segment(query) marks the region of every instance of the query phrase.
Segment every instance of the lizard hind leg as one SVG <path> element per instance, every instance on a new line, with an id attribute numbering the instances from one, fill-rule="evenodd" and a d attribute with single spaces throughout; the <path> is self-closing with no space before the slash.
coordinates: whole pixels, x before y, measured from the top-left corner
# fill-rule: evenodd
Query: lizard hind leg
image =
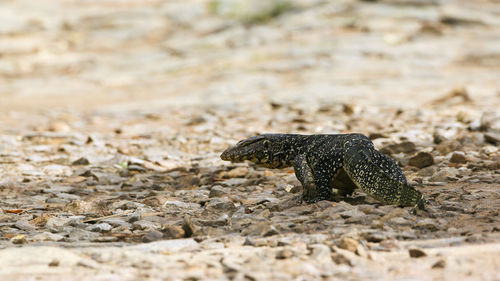
<path id="1" fill-rule="evenodd" d="M 420 202 L 422 196 L 420 192 L 407 184 L 406 178 L 401 170 L 394 160 L 381 154 L 376 150 L 368 139 L 354 139 L 346 142 L 345 149 L 344 168 L 351 179 L 362 190 L 381 202 L 388 204 L 394 204 L 402 206 L 412 206 Z"/>

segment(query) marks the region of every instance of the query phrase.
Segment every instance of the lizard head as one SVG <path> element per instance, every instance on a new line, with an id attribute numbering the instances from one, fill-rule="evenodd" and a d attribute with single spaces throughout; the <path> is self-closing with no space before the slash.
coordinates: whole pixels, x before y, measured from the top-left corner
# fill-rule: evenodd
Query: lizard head
<path id="1" fill-rule="evenodd" d="M 265 135 L 257 135 L 244 140 L 239 141 L 236 145 L 225 150 L 220 156 L 222 160 L 234 162 L 242 162 L 248 160 L 258 164 L 265 164 L 269 159 L 271 148 L 271 140 Z"/>

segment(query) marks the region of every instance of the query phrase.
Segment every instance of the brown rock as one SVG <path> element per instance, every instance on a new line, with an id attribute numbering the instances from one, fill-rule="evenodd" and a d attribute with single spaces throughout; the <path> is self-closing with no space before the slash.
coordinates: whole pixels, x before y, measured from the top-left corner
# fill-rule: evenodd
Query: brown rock
<path id="1" fill-rule="evenodd" d="M 416 151 L 416 147 L 414 143 L 409 141 L 405 141 L 398 144 L 391 144 L 384 147 L 380 149 L 380 152 L 386 154 L 408 153 L 410 153 Z"/>
<path id="2" fill-rule="evenodd" d="M 433 269 L 437 269 L 444 268 L 446 265 L 446 261 L 442 259 L 440 260 L 439 260 L 432 265 L 431 268 Z"/>
<path id="3" fill-rule="evenodd" d="M 460 150 L 462 146 L 461 145 L 457 140 L 447 140 L 440 143 L 440 144 L 436 146 L 436 150 L 442 155 L 445 155 L 451 152 L 455 151 Z"/>
<path id="4" fill-rule="evenodd" d="M 221 197 L 227 195 L 228 193 L 223 187 L 219 185 L 216 185 L 212 187 L 209 194 L 209 198 L 217 197 Z"/>
<path id="5" fill-rule="evenodd" d="M 485 133 L 484 135 L 485 141 L 486 141 L 492 144 L 497 145 L 495 144 L 500 144 L 500 134 L 496 133 Z"/>
<path id="6" fill-rule="evenodd" d="M 88 159 L 83 157 L 81 158 L 80 158 L 76 160 L 73 163 L 72 161 L 72 165 L 89 165 L 90 163 Z"/>
<path id="7" fill-rule="evenodd" d="M 248 173 L 248 168 L 243 166 L 244 167 L 238 167 L 227 172 L 223 173 L 222 177 L 223 176 L 225 178 L 238 178 L 245 177 Z"/>
<path id="8" fill-rule="evenodd" d="M 185 217 L 184 220 L 182 227 L 185 233 L 184 236 L 187 237 L 191 237 L 195 234 L 197 229 L 196 228 L 193 223 L 190 217 Z"/>
<path id="9" fill-rule="evenodd" d="M 10 241 L 14 244 L 25 244 L 27 243 L 26 236 L 27 235 L 22 234 L 18 234 L 20 235 L 17 235 L 11 238 Z"/>
<path id="10" fill-rule="evenodd" d="M 351 238 L 346 237 L 342 237 L 344 238 L 341 238 L 338 244 L 338 247 L 349 251 L 355 253 L 358 248 L 359 244 L 357 241 Z"/>
<path id="11" fill-rule="evenodd" d="M 175 225 L 166 225 L 162 227 L 163 237 L 163 238 L 168 239 L 176 239 L 181 238 L 185 236 L 185 232 L 183 228 Z"/>
<path id="12" fill-rule="evenodd" d="M 409 251 L 409 256 L 413 258 L 419 258 L 427 256 L 427 255 L 422 249 L 416 248 L 411 248 L 407 251 Z"/>
<path id="13" fill-rule="evenodd" d="M 291 250 L 286 248 L 281 250 L 276 253 L 276 259 L 287 259 L 294 256 L 294 252 Z"/>
<path id="14" fill-rule="evenodd" d="M 432 154 L 425 152 L 420 152 L 417 154 L 409 159 L 409 165 L 414 166 L 420 168 L 424 168 L 432 165 L 433 163 L 434 165 L 434 160 Z"/>
<path id="15" fill-rule="evenodd" d="M 466 163 L 467 161 L 463 152 L 454 152 L 451 157 L 450 160 L 451 163 L 455 163 L 460 164 Z"/>

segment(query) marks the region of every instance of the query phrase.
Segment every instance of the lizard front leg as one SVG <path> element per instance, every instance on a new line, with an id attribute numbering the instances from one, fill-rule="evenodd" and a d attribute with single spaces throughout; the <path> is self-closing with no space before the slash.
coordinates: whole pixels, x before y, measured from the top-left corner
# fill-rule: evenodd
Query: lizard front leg
<path id="1" fill-rule="evenodd" d="M 314 178 L 312 170 L 307 161 L 305 154 L 300 154 L 294 158 L 294 168 L 295 174 L 297 178 L 301 183 L 303 188 L 302 193 L 302 199 L 308 203 L 312 203 L 316 202 L 316 198 L 318 197 L 318 192 L 316 184 Z"/>
<path id="2" fill-rule="evenodd" d="M 307 158 L 305 154 L 299 154 L 294 160 L 294 168 L 296 176 L 303 186 L 302 199 L 308 203 L 313 203 L 318 201 L 330 199 L 332 195 L 331 192 L 331 188 L 329 184 L 330 179 L 326 174 L 321 171 L 314 171 L 310 164 L 308 163 Z"/>

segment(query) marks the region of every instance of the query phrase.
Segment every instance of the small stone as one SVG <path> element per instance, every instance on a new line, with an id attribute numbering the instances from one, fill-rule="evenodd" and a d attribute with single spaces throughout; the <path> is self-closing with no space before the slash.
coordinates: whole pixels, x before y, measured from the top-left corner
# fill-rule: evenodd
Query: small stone
<path id="1" fill-rule="evenodd" d="M 498 147 L 490 145 L 485 145 L 487 146 L 484 146 L 481 150 L 484 154 L 489 155 L 497 152 L 499 149 Z"/>
<path id="2" fill-rule="evenodd" d="M 21 230 L 27 231 L 31 231 L 37 228 L 28 222 L 24 220 L 19 220 L 13 225 L 17 228 Z"/>
<path id="3" fill-rule="evenodd" d="M 348 256 L 342 253 L 332 253 L 331 257 L 334 262 L 338 265 L 347 265 L 352 267 L 353 265 L 353 264 Z"/>
<path id="4" fill-rule="evenodd" d="M 18 234 L 20 235 L 17 235 L 11 238 L 10 241 L 14 244 L 25 244 L 27 243 L 26 236 L 27 235 L 22 234 Z"/>
<path id="5" fill-rule="evenodd" d="M 87 230 L 94 232 L 107 232 L 111 231 L 112 227 L 110 224 L 106 223 L 100 223 L 98 224 L 92 225 L 88 227 L 87 226 Z"/>
<path id="6" fill-rule="evenodd" d="M 290 249 L 286 248 L 281 250 L 276 253 L 276 259 L 287 259 L 292 257 L 293 255 L 294 257 L 294 252 Z"/>
<path id="7" fill-rule="evenodd" d="M 442 142 L 436 146 L 436 150 L 442 155 L 447 155 L 448 153 L 460 150 L 462 146 L 461 145 L 459 141 L 455 140 L 448 140 Z"/>
<path id="8" fill-rule="evenodd" d="M 496 133 L 490 132 L 489 133 L 485 133 L 484 136 L 485 141 L 490 143 L 494 145 L 499 145 L 500 143 L 500 133 Z"/>
<path id="9" fill-rule="evenodd" d="M 62 133 L 71 131 L 71 127 L 65 122 L 61 121 L 56 121 L 51 123 L 48 129 L 49 129 L 49 131 Z"/>
<path id="10" fill-rule="evenodd" d="M 147 243 L 150 242 L 156 241 L 161 239 L 164 238 L 164 233 L 155 230 L 147 232 L 142 238 L 142 241 Z"/>
<path id="11" fill-rule="evenodd" d="M 352 218 L 356 218 L 360 217 L 365 216 L 365 214 L 357 209 L 350 209 L 352 210 L 347 210 L 340 213 L 339 214 L 343 219 Z"/>
<path id="12" fill-rule="evenodd" d="M 384 147 L 380 149 L 380 152 L 386 154 L 408 153 L 410 153 L 416 151 L 416 147 L 414 143 L 409 141 L 406 141 L 398 144 L 391 144 Z"/>
<path id="13" fill-rule="evenodd" d="M 427 255 L 422 249 L 416 248 L 411 248 L 407 251 L 409 252 L 409 256 L 413 258 L 419 258 L 427 256 Z"/>
<path id="14" fill-rule="evenodd" d="M 209 198 L 218 197 L 222 197 L 228 194 L 228 193 L 223 187 L 219 185 L 216 185 L 212 187 L 209 194 Z"/>
<path id="15" fill-rule="evenodd" d="M 206 204 L 206 210 L 220 212 L 234 212 L 236 209 L 236 207 L 233 202 L 232 202 L 227 198 L 215 198 Z"/>
<path id="16" fill-rule="evenodd" d="M 182 227 L 181 227 L 174 225 L 166 225 L 162 227 L 163 237 L 166 239 L 176 239 L 184 237 L 185 233 L 185 232 Z"/>
<path id="17" fill-rule="evenodd" d="M 325 263 L 332 262 L 331 254 L 331 250 L 329 246 L 322 244 L 313 244 L 308 247 L 311 251 L 311 252 L 310 256 L 316 261 L 321 263 Z"/>
<path id="18" fill-rule="evenodd" d="M 388 239 L 388 236 L 386 232 L 379 231 L 377 232 L 369 233 L 365 235 L 365 237 L 366 241 L 371 242 L 380 242 L 385 240 Z M 377 227 L 379 228 L 383 228 L 383 225 L 379 220 L 378 223 L 382 225 L 382 227 Z"/>
<path id="19" fill-rule="evenodd" d="M 148 170 L 142 166 L 134 164 L 132 165 L 130 165 L 126 168 L 128 168 L 128 171 L 142 172 L 146 172 Z"/>
<path id="20" fill-rule="evenodd" d="M 36 242 L 43 241 L 60 241 L 64 239 L 64 236 L 58 234 L 47 232 L 42 232 L 44 233 L 40 233 L 32 237 L 31 240 Z"/>
<path id="21" fill-rule="evenodd" d="M 423 168 L 419 170 L 418 170 L 417 174 L 422 177 L 428 177 L 434 175 L 436 173 L 437 169 L 435 166 L 430 166 Z"/>
<path id="22" fill-rule="evenodd" d="M 269 228 L 269 230 L 264 233 L 263 236 L 266 237 L 267 237 L 279 234 L 279 232 L 272 224 Z"/>
<path id="23" fill-rule="evenodd" d="M 55 267 L 59 266 L 60 263 L 59 260 L 55 259 L 51 261 L 48 265 L 50 267 Z"/>
<path id="24" fill-rule="evenodd" d="M 374 140 L 380 138 L 387 138 L 387 136 L 381 133 L 376 132 L 372 132 L 371 134 L 370 132 L 368 136 L 370 140 Z"/>
<path id="25" fill-rule="evenodd" d="M 447 140 L 448 139 L 444 136 L 436 132 L 435 132 L 433 136 L 433 141 L 435 144 L 439 144 Z"/>
<path id="26" fill-rule="evenodd" d="M 81 158 L 80 158 L 76 160 L 73 163 L 72 161 L 72 165 L 89 165 L 90 163 L 88 159 L 83 157 Z"/>
<path id="27" fill-rule="evenodd" d="M 247 236 L 243 244 L 245 246 L 255 246 L 255 242 L 252 238 Z"/>
<path id="28" fill-rule="evenodd" d="M 409 225 L 409 221 L 407 219 L 400 217 L 395 217 L 390 219 L 389 218 L 388 223 L 398 225 Z"/>
<path id="29" fill-rule="evenodd" d="M 159 228 L 160 226 L 159 224 L 148 220 L 142 219 L 138 221 L 137 221 L 132 224 L 132 229 L 135 230 L 155 230 Z"/>
<path id="30" fill-rule="evenodd" d="M 409 165 L 414 166 L 418 168 L 424 168 L 432 165 L 433 163 L 434 165 L 434 160 L 432 154 L 431 154 L 427 152 L 419 152 L 418 154 L 414 156 L 409 159 Z"/>
<path id="31" fill-rule="evenodd" d="M 451 163 L 455 163 L 460 164 L 466 163 L 467 161 L 463 152 L 454 152 L 451 157 L 450 160 Z"/>
<path id="32" fill-rule="evenodd" d="M 438 269 L 445 268 L 446 266 L 446 261 L 442 259 L 440 259 L 431 266 L 432 269 Z"/>
<path id="33" fill-rule="evenodd" d="M 456 169 L 450 168 L 443 168 L 440 170 L 435 174 L 431 177 L 430 176 L 429 181 L 434 182 L 448 182 L 450 178 L 454 177 L 457 174 Z"/>
<path id="34" fill-rule="evenodd" d="M 415 224 L 415 227 L 426 229 L 431 230 L 429 231 L 434 231 L 438 229 L 438 225 L 437 225 L 436 221 L 430 218 L 426 218 L 419 221 Z"/>
<path id="35" fill-rule="evenodd" d="M 354 253 L 358 249 L 359 243 L 355 240 L 351 238 L 346 237 L 342 237 L 344 238 L 341 238 L 338 244 L 338 246 L 339 248 L 347 250 Z"/>
<path id="36" fill-rule="evenodd" d="M 197 230 L 191 219 L 191 218 L 186 216 L 183 223 L 182 228 L 183 229 L 185 234 L 183 235 L 186 237 L 191 237 L 195 234 Z"/>
<path id="37" fill-rule="evenodd" d="M 238 167 L 229 171 L 225 173 L 224 173 L 223 177 L 228 178 L 238 178 L 245 177 L 248 173 L 248 167 L 244 166 L 240 167 Z"/>

